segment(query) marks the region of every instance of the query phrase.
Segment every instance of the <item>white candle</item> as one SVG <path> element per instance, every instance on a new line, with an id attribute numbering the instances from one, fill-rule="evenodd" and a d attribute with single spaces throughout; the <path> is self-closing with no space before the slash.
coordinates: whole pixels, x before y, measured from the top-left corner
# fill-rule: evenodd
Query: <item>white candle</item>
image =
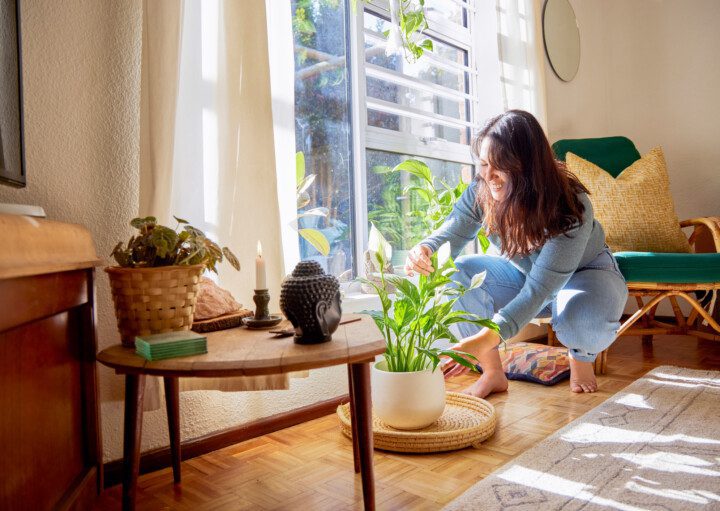
<path id="1" fill-rule="evenodd" d="M 259 240 L 257 246 L 256 269 L 256 282 L 255 289 L 260 290 L 267 289 L 266 285 L 266 281 L 265 262 L 262 256 L 262 246 Z"/>

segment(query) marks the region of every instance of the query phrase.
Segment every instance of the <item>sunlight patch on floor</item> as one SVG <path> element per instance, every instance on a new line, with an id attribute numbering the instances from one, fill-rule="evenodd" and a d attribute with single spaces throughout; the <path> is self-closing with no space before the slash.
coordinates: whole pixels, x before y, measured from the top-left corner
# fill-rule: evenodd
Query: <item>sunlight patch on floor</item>
<path id="1" fill-rule="evenodd" d="M 498 475 L 498 477 L 507 481 L 517 484 L 565 496 L 590 502 L 594 504 L 607 506 L 622 511 L 645 511 L 647 510 L 617 501 L 597 496 L 588 491 L 594 487 L 589 485 L 516 465 L 511 467 L 506 471 Z"/>
<path id="2" fill-rule="evenodd" d="M 623 405 L 636 408 L 649 409 L 655 409 L 648 404 L 645 400 L 644 396 L 639 394 L 629 393 L 622 396 L 614 402 Z"/>
<path id="3" fill-rule="evenodd" d="M 668 386 L 672 386 L 688 388 L 699 388 L 697 387 L 714 388 L 712 389 L 720 388 L 720 384 L 716 381 L 713 380 L 712 383 L 689 382 L 675 381 L 670 381 L 657 379 L 648 377 L 647 379 L 648 381 L 659 385 Z"/>
<path id="4" fill-rule="evenodd" d="M 697 457 L 673 453 L 663 452 L 655 452 L 657 453 L 645 454 L 619 453 L 612 455 L 613 457 L 634 463 L 641 468 L 673 473 L 683 473 L 716 477 L 720 477 L 720 471 L 700 467 L 713 467 L 712 463 Z"/>
<path id="5" fill-rule="evenodd" d="M 701 504 L 708 504 L 713 500 L 717 501 L 720 500 L 720 496 L 704 490 L 681 490 L 666 488 L 652 488 L 630 481 L 625 486 L 626 489 L 637 492 L 672 499 Z"/>
<path id="6" fill-rule="evenodd" d="M 703 383 L 715 385 L 719 385 L 720 383 L 717 379 L 711 378 L 701 378 L 684 376 L 680 376 L 672 374 L 657 372 L 653 373 L 653 377 L 654 376 L 670 380 L 683 381 L 693 383 Z"/>
<path id="7" fill-rule="evenodd" d="M 652 432 L 636 431 L 593 424 L 584 423 L 577 426 L 561 435 L 561 439 L 568 442 L 577 443 L 646 443 L 650 444 L 665 443 L 669 443 L 681 441 L 693 444 L 709 444 L 716 445 L 720 444 L 720 440 L 711 439 L 691 436 L 683 434 L 663 435 Z"/>

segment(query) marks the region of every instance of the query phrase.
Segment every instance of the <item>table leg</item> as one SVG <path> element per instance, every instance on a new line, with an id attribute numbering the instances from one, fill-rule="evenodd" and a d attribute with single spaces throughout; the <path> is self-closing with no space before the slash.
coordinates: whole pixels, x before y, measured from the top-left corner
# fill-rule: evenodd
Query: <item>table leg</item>
<path id="1" fill-rule="evenodd" d="M 145 385 L 145 375 L 126 374 L 125 391 L 124 442 L 123 483 L 122 508 L 126 511 L 135 509 L 135 502 L 140 456 L 143 410 L 143 401 Z"/>
<path id="2" fill-rule="evenodd" d="M 164 385 L 168 424 L 172 462 L 174 482 L 181 483 L 181 452 L 180 429 L 179 402 L 179 382 L 177 377 L 163 377 Z"/>
<path id="3" fill-rule="evenodd" d="M 351 373 L 352 387 L 351 401 L 354 405 L 355 414 L 353 419 L 357 424 L 357 437 L 353 441 L 357 442 L 360 459 L 361 473 L 364 507 L 365 511 L 373 511 L 375 507 L 375 495 L 373 461 L 373 443 L 372 414 L 370 384 L 370 373 L 369 362 L 349 364 Z"/>
<path id="4" fill-rule="evenodd" d="M 348 364 L 348 384 L 350 400 L 349 404 L 352 436 L 353 454 L 354 467 L 355 473 L 360 473 L 360 459 L 358 439 L 358 430 L 356 418 L 357 417 L 357 413 L 355 409 L 355 400 L 353 397 L 353 379 L 350 364 Z"/>

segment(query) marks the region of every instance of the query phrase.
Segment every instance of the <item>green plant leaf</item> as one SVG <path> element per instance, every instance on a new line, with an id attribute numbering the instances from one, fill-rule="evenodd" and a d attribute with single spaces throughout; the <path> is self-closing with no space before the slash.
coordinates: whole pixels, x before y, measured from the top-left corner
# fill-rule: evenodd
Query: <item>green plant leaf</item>
<path id="1" fill-rule="evenodd" d="M 239 261 L 233 252 L 227 247 L 223 247 L 222 252 L 232 267 L 239 271 L 241 269 Z"/>
<path id="2" fill-rule="evenodd" d="M 414 192 L 424 200 L 428 202 L 432 201 L 432 196 L 430 192 L 424 188 L 417 186 L 409 186 L 405 188 L 404 193 L 407 194 L 410 192 Z"/>
<path id="3" fill-rule="evenodd" d="M 324 256 L 328 255 L 330 251 L 330 246 L 326 237 L 318 230 L 309 228 L 303 228 L 298 231 L 300 236 L 307 241 L 319 252 Z"/>
<path id="4" fill-rule="evenodd" d="M 412 159 L 408 159 L 394 167 L 393 171 L 404 171 L 420 178 L 431 184 L 432 184 L 432 174 L 428 166 L 422 161 Z"/>
<path id="5" fill-rule="evenodd" d="M 189 233 L 190 233 L 191 237 L 200 238 L 205 238 L 205 233 L 199 229 L 196 228 L 190 225 L 186 225 L 183 229 Z"/>
<path id="6" fill-rule="evenodd" d="M 407 298 L 396 299 L 393 304 L 394 314 L 394 320 L 397 325 L 404 325 L 407 315 L 412 311 L 412 307 Z"/>
<path id="7" fill-rule="evenodd" d="M 180 224 L 186 224 L 190 223 L 188 221 L 183 219 L 176 216 L 173 216 L 174 219 Z"/>
<path id="8" fill-rule="evenodd" d="M 298 182 L 297 189 L 297 195 L 305 193 L 315 180 L 316 176 L 315 174 L 309 174 L 303 178 Z"/>
<path id="9" fill-rule="evenodd" d="M 157 222 L 156 218 L 151 216 L 141 218 L 135 218 L 130 221 L 130 225 L 135 228 L 140 229 L 147 226 L 156 224 Z"/>
<path id="10" fill-rule="evenodd" d="M 446 356 L 450 358 L 461 365 L 470 369 L 476 371 L 475 364 L 479 363 L 478 359 L 475 356 L 465 352 L 455 350 L 445 349 L 439 349 L 438 354 L 442 356 Z"/>
<path id="11" fill-rule="evenodd" d="M 490 245 L 490 243 L 484 230 L 485 229 L 480 229 L 480 230 L 477 237 L 478 241 L 484 255 L 487 251 Z"/>
<path id="12" fill-rule="evenodd" d="M 300 187 L 299 186 L 304 179 L 306 170 L 304 153 L 302 151 L 298 151 L 295 156 L 296 168 L 296 186 Z"/>
<path id="13" fill-rule="evenodd" d="M 429 348 L 431 349 L 423 348 L 418 348 L 417 351 L 427 356 L 431 360 L 432 364 L 431 368 L 433 372 L 435 371 L 440 362 L 440 358 L 439 353 L 437 349 Z"/>
<path id="14" fill-rule="evenodd" d="M 150 243 L 156 250 L 156 255 L 162 259 L 166 259 L 169 258 L 174 250 L 179 238 L 178 234 L 173 230 L 164 226 L 158 225 L 150 232 L 148 239 Z"/>

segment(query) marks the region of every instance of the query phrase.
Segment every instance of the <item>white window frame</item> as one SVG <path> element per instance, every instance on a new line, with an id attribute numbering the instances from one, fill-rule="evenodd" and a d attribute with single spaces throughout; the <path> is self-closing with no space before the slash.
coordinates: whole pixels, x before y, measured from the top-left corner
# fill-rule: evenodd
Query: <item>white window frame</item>
<path id="1" fill-rule="evenodd" d="M 459 71 L 468 72 L 468 93 L 443 91 L 442 94 L 470 101 L 470 121 L 452 119 L 438 114 L 418 111 L 372 98 L 366 98 L 366 75 L 379 77 L 395 75 L 409 85 L 434 93 L 438 92 L 437 87 L 430 83 L 404 76 L 400 78 L 400 73 L 370 64 L 366 65 L 364 55 L 365 36 L 380 39 L 364 27 L 364 11 L 389 19 L 389 9 L 387 0 L 374 0 L 372 4 L 359 3 L 357 12 L 350 24 L 350 38 L 352 90 L 352 107 L 353 159 L 355 254 L 359 258 L 367 248 L 368 230 L 366 163 L 365 153 L 368 149 L 442 160 L 468 165 L 473 165 L 470 146 L 462 144 L 369 126 L 367 122 L 368 105 L 379 105 L 386 111 L 396 110 L 406 116 L 417 116 L 457 128 L 470 128 L 471 134 L 477 130 L 479 119 L 484 119 L 486 112 L 498 112 L 497 108 L 502 106 L 499 84 L 499 65 L 497 61 L 496 20 L 482 19 L 481 12 L 494 14 L 494 7 L 489 0 L 451 0 L 467 9 L 468 28 L 459 30 L 456 24 L 445 23 L 435 18 L 429 20 L 431 28 L 426 31 L 428 35 L 466 51 L 468 55 L 468 66 L 450 66 Z M 482 74 L 496 85 L 480 84 L 478 69 L 481 64 L 485 66 L 490 65 L 489 72 Z M 481 106 L 481 96 L 498 99 Z M 363 265 L 358 260 L 355 264 L 359 275 L 364 273 Z M 482 30 L 492 29 L 492 37 L 482 36 Z M 421 58 L 437 61 L 431 53 L 427 52 Z M 441 65 L 448 66 L 447 61 L 439 61 Z"/>

